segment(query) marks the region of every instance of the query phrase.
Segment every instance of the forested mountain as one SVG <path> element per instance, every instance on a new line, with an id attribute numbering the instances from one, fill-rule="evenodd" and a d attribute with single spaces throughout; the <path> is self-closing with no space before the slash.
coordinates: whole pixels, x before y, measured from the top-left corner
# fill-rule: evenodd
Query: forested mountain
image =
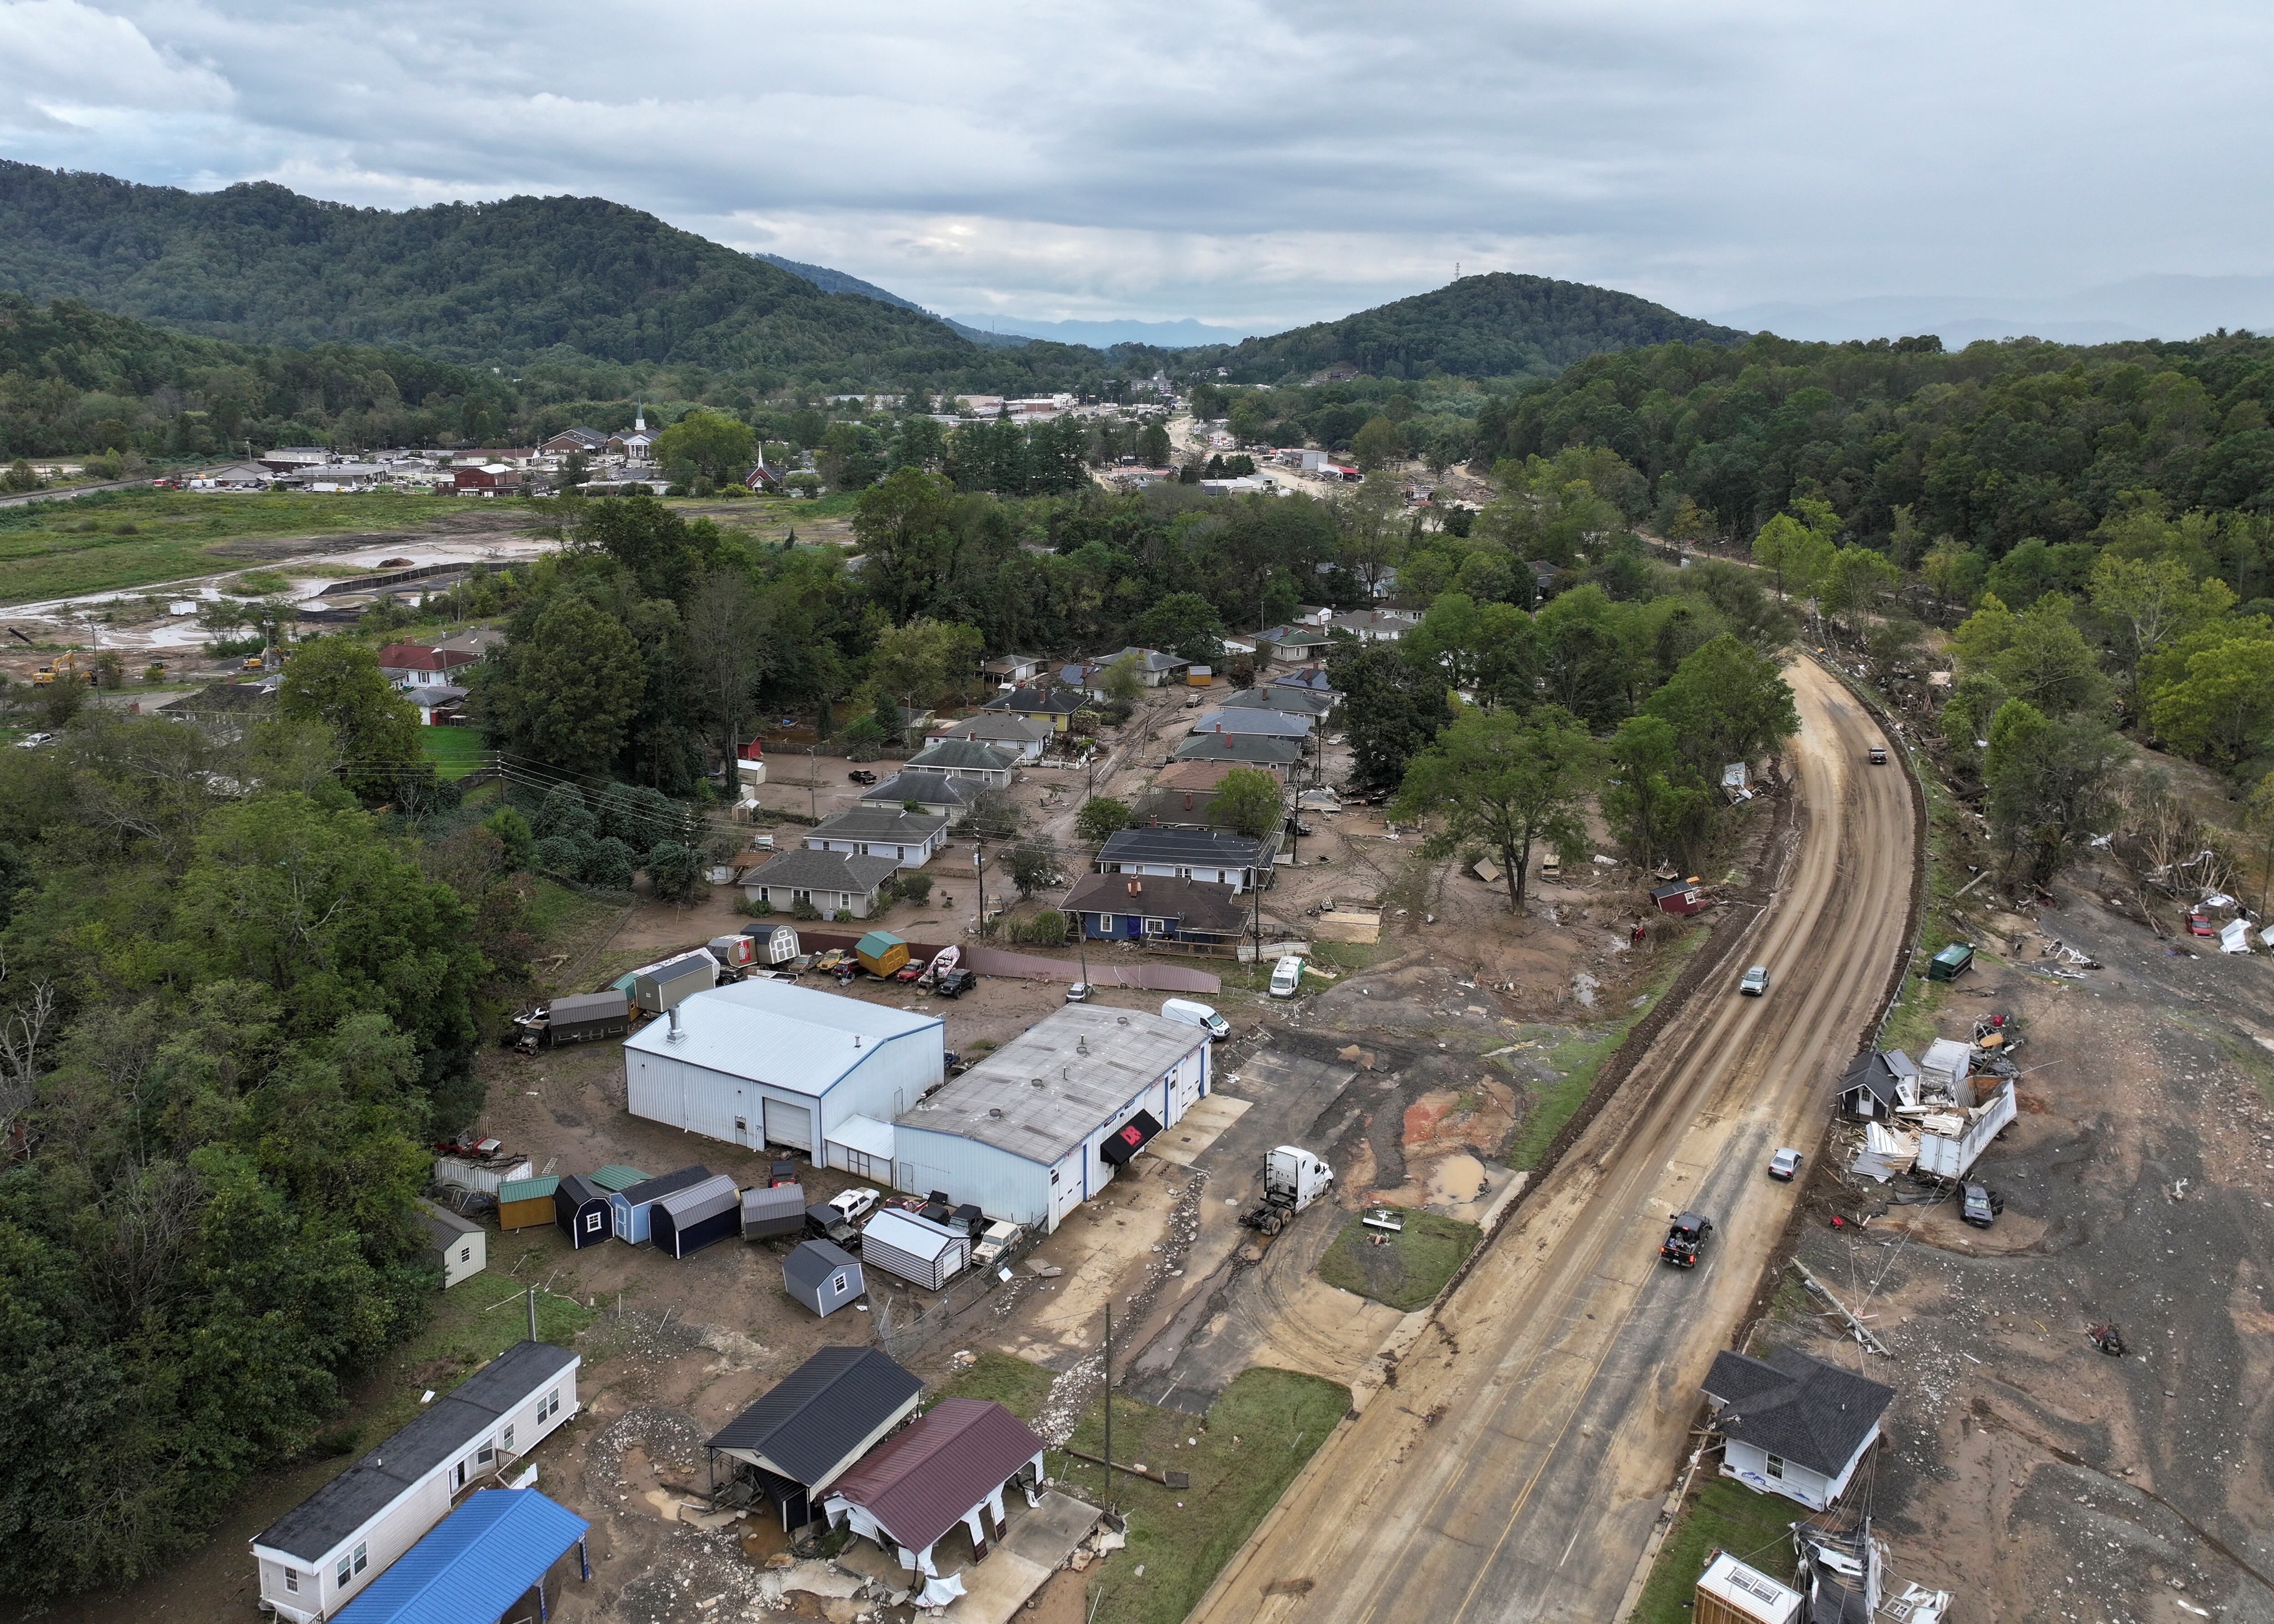
<path id="1" fill-rule="evenodd" d="M 831 267 L 793 260 L 779 255 L 761 252 L 753 257 L 787 271 L 830 293 L 850 293 L 927 315 L 934 314 L 920 305 L 873 283 Z M 1019 348 L 1030 342 L 1026 335 L 989 333 L 947 317 L 934 317 L 959 335 L 983 348 Z"/>
<path id="2" fill-rule="evenodd" d="M 1215 358 L 1239 382 L 1273 382 L 1306 377 L 1341 364 L 1374 376 L 1408 380 L 1442 372 L 1475 378 L 1549 377 L 1589 355 L 1675 341 L 1710 344 L 1738 342 L 1742 334 L 1672 312 L 1638 297 L 1597 287 L 1532 276 L 1496 273 L 1462 278 L 1444 288 L 1346 317 L 1238 344 Z"/>
<path id="3" fill-rule="evenodd" d="M 2254 537 L 2274 512 L 2274 339 L 2240 335 L 2077 348 L 2036 342 L 1979 342 L 1949 354 L 1932 338 L 1836 344 L 1793 342 L 1762 335 L 1735 349 L 1680 343 L 1593 357 L 1512 401 L 1493 401 L 1478 417 L 1479 457 L 1550 454 L 1574 444 L 1607 447 L 1642 471 L 1666 524 L 1686 498 L 1700 529 L 1743 537 L 1799 496 L 1826 500 L 1848 538 L 1887 550 L 1909 568 L 1941 537 L 1988 566 L 2029 546 L 2027 560 L 2073 590 L 2091 562 L 2096 533 L 2148 499 L 2173 515 L 2197 508 L 2249 520 L 2255 527 L 2217 526 L 2252 555 L 2230 561 L 2227 582 L 2245 601 L 2270 593 Z"/>
<path id="4" fill-rule="evenodd" d="M 268 183 L 250 183 L 205 194 L 0 162 L 0 286 L 42 299 L 66 297 L 194 333 L 245 342 L 388 343 L 453 359 L 492 363 L 563 351 L 614 362 L 688 362 L 711 367 L 865 373 L 935 371 L 967 358 L 968 348 L 934 318 L 867 297 L 825 293 L 806 279 L 604 199 L 527 198 L 394 212 L 316 201 Z"/>

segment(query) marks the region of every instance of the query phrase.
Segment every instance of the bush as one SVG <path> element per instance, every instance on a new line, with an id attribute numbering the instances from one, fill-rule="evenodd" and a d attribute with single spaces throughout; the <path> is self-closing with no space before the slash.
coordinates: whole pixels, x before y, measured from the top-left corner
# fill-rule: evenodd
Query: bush
<path id="1" fill-rule="evenodd" d="M 540 870 L 570 878 L 576 878 L 581 867 L 583 853 L 577 840 L 561 836 L 550 836 L 535 841 L 531 848 L 532 863 Z"/>
<path id="2" fill-rule="evenodd" d="M 648 853 L 645 865 L 655 897 L 661 901 L 679 902 L 693 898 L 704 891 L 701 857 L 693 848 L 680 841 L 659 842 Z"/>
<path id="3" fill-rule="evenodd" d="M 546 794 L 531 820 L 532 831 L 539 838 L 598 832 L 591 822 L 583 793 L 573 784 L 563 782 L 555 784 Z M 583 824 L 581 828 L 572 825 L 571 818 Z"/>
<path id="4" fill-rule="evenodd" d="M 831 916 L 835 923 L 852 923 L 855 918 L 849 909 L 840 908 Z"/>
<path id="5" fill-rule="evenodd" d="M 847 759 L 857 762 L 875 761 L 880 756 L 886 736 L 885 731 L 872 717 L 863 716 L 857 718 L 846 727 L 841 735 Z"/>
<path id="6" fill-rule="evenodd" d="M 745 916 L 763 919 L 770 917 L 776 912 L 770 901 L 763 897 L 753 899 L 745 894 L 737 898 L 734 905 L 734 911 Z"/>
<path id="7" fill-rule="evenodd" d="M 893 884 L 899 897 L 919 906 L 927 906 L 933 885 L 932 876 L 920 873 L 910 873 L 898 878 Z"/>
<path id="8" fill-rule="evenodd" d="M 802 898 L 794 901 L 791 906 L 792 917 L 802 921 L 817 921 L 823 917 L 819 910 L 808 899 Z"/>
<path id="9" fill-rule="evenodd" d="M 637 855 L 627 843 L 614 837 L 604 837 L 585 848 L 577 877 L 585 883 L 601 888 L 620 890 L 629 888 L 632 881 Z"/>
<path id="10" fill-rule="evenodd" d="M 530 867 L 535 841 L 530 822 L 516 808 L 508 805 L 497 808 L 483 822 L 483 826 L 501 840 L 502 861 L 509 869 L 523 869 Z"/>
<path id="11" fill-rule="evenodd" d="M 1021 944 L 1048 946 L 1063 945 L 1067 938 L 1067 916 L 1056 909 L 1045 909 L 1026 920 L 1013 921 L 1009 927 L 1012 938 Z"/>

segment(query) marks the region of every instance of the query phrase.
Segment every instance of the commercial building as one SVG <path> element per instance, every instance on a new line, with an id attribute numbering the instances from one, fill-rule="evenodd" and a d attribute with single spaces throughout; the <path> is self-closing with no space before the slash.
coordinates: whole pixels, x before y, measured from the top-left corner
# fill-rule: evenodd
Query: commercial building
<path id="1" fill-rule="evenodd" d="M 576 1373 L 581 1356 L 549 1344 L 524 1340 L 507 1350 L 252 1539 L 260 1599 L 293 1624 L 331 1617 L 449 1514 L 455 1497 L 518 1463 L 536 1444 L 577 1412 Z"/>
<path id="2" fill-rule="evenodd" d="M 875 1138 L 859 1118 L 882 1130 L 945 1075 L 945 1024 L 941 1019 L 775 981 L 749 981 L 697 994 L 679 1006 L 677 1027 L 654 1021 L 626 1041 L 627 1093 L 630 1113 L 752 1149 L 769 1144 L 794 1147 L 825 1164 L 858 1171 L 833 1142 L 842 1132 L 865 1142 Z"/>
<path id="3" fill-rule="evenodd" d="M 1205 1029 L 1142 1012 L 1087 1004 L 1061 1007 L 895 1119 L 893 1136 L 900 1189 L 946 1191 L 955 1201 L 976 1204 L 987 1217 L 1051 1230 L 1078 1205 L 1102 1191 L 1153 1135 L 1176 1123 L 1209 1089 L 1209 1037 Z"/>

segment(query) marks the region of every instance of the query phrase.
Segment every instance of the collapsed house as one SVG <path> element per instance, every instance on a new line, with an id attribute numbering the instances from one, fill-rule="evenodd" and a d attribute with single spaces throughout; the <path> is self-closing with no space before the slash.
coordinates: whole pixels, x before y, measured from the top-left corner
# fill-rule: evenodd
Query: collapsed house
<path id="1" fill-rule="evenodd" d="M 1864 1138 L 1849 1162 L 1851 1172 L 1883 1183 L 1903 1172 L 1943 1181 L 1962 1178 L 1985 1147 L 2019 1114 L 2015 1091 L 2019 1071 L 2009 1056 L 2022 1040 L 2006 1015 L 1997 1013 L 1977 1021 L 1973 1041 L 1939 1038 L 1916 1064 L 1901 1050 L 1867 1050 L 1849 1064 L 1837 1094 L 1841 1110 L 1865 1122 Z"/>
<path id="2" fill-rule="evenodd" d="M 1872 1534 L 1870 1516 L 1828 1511 L 1792 1524 L 1797 1559 L 1793 1585 L 1807 1600 L 1806 1624 L 1872 1624 L 1882 1618 L 1908 1624 L 1946 1624 L 1953 1604 L 1951 1593 L 1905 1581 L 1898 1590 L 1886 1572 L 1886 1545 Z"/>

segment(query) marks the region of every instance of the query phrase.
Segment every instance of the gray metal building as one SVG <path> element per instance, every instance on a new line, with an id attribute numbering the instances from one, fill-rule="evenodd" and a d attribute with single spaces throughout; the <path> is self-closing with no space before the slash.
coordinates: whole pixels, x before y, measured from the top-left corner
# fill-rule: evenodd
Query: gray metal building
<path id="1" fill-rule="evenodd" d="M 946 1191 L 955 1201 L 977 1204 L 988 1218 L 1052 1230 L 1072 1209 L 1100 1192 L 1156 1132 L 1175 1124 L 1209 1088 L 1209 1035 L 1201 1028 L 1141 1011 L 1080 1004 L 1061 1008 L 895 1119 L 896 1184 L 906 1191 Z"/>

